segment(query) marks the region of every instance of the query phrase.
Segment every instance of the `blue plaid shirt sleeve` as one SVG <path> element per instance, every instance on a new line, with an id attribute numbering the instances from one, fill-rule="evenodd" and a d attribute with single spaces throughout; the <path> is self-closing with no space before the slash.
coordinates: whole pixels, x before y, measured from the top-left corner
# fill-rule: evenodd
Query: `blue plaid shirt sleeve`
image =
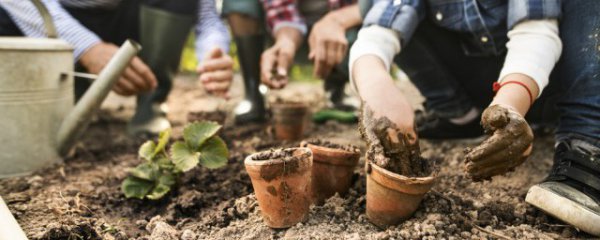
<path id="1" fill-rule="evenodd" d="M 512 29 L 515 25 L 525 20 L 553 19 L 560 18 L 561 14 L 561 0 L 509 0 L 507 21 L 508 29 Z"/>
<path id="2" fill-rule="evenodd" d="M 363 26 L 377 25 L 394 30 L 398 33 L 401 43 L 403 44 L 409 41 L 419 23 L 425 16 L 425 9 L 424 0 L 374 0 L 370 9 L 364 18 Z"/>

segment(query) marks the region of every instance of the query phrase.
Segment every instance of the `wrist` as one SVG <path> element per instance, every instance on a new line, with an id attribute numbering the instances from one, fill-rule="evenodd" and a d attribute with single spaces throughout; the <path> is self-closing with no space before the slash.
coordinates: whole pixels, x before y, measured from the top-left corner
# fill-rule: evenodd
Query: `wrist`
<path id="1" fill-rule="evenodd" d="M 325 15 L 324 20 L 331 21 L 338 25 L 342 28 L 346 30 L 353 27 L 361 24 L 362 18 L 360 14 L 360 10 L 357 3 L 352 5 L 348 6 L 332 11 Z"/>
<path id="2" fill-rule="evenodd" d="M 302 33 L 298 30 L 294 28 L 290 27 L 281 27 L 275 34 L 275 38 L 276 44 L 282 44 L 286 46 L 292 47 L 294 51 L 298 49 L 302 41 Z"/>

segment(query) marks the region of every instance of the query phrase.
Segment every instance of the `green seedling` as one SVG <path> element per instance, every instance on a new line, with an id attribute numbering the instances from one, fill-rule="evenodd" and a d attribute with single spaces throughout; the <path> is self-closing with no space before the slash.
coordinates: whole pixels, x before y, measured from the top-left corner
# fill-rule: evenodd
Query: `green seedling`
<path id="1" fill-rule="evenodd" d="M 171 133 L 170 129 L 161 132 L 157 142 L 150 140 L 141 145 L 138 152 L 139 157 L 146 160 L 136 167 L 130 170 L 130 174 L 123 182 L 121 187 L 123 192 L 127 198 L 149 199 L 154 200 L 159 199 L 166 195 L 176 183 L 176 181 L 181 174 L 190 170 L 199 164 L 210 169 L 217 168 L 224 166 L 227 162 L 229 154 L 226 144 L 221 138 L 216 135 L 221 128 L 216 122 L 195 122 L 185 127 L 183 131 L 183 141 L 176 141 L 167 149 Z"/>

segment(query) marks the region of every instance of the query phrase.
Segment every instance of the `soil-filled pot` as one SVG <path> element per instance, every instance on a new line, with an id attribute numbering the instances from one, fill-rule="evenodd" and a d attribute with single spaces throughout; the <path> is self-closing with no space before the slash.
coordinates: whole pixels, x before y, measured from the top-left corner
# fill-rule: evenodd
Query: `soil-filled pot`
<path id="1" fill-rule="evenodd" d="M 287 149 L 271 150 L 252 154 L 245 159 L 245 167 L 251 179 L 252 183 L 261 211 L 264 221 L 269 227 L 276 228 L 288 228 L 306 219 L 308 215 L 311 202 L 311 183 L 312 153 L 310 149 L 306 148 L 289 148 Z"/>
<path id="2" fill-rule="evenodd" d="M 323 204 L 326 199 L 332 196 L 337 192 L 341 195 L 345 195 L 352 184 L 352 179 L 355 167 L 360 157 L 360 151 L 357 147 L 349 145 L 345 146 L 325 141 L 313 140 L 301 142 L 301 147 L 306 147 L 310 148 L 313 154 L 312 179 L 312 186 L 313 202 L 319 205 Z"/>
<path id="3" fill-rule="evenodd" d="M 308 112 L 308 108 L 306 104 L 300 103 L 282 102 L 284 103 L 275 103 L 272 108 L 275 128 L 275 134 L 278 140 L 297 140 L 301 139 L 304 131 L 306 120 L 306 116 Z"/>
<path id="4" fill-rule="evenodd" d="M 425 194 L 430 190 L 434 183 L 434 176 L 432 175 L 425 177 L 407 177 L 394 173 L 372 163 L 367 161 L 366 165 L 367 181 L 366 213 L 370 221 L 379 227 L 384 228 L 392 225 L 396 225 L 411 217 L 418 207 Z"/>

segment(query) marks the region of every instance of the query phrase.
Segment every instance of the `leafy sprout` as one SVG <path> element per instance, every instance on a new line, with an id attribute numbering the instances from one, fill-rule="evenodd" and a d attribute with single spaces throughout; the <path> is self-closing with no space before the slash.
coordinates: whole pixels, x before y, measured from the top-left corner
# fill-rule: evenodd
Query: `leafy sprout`
<path id="1" fill-rule="evenodd" d="M 176 183 L 176 179 L 183 173 L 192 169 L 199 164 L 210 169 L 222 167 L 226 165 L 229 154 L 227 147 L 224 141 L 215 134 L 222 128 L 216 122 L 194 122 L 185 127 L 183 131 L 183 141 L 176 141 L 167 149 L 172 130 L 168 129 L 160 133 L 157 142 L 150 140 L 141 145 L 138 152 L 139 157 L 145 160 L 144 162 L 129 171 L 129 175 L 123 182 L 121 188 L 127 198 L 151 199 L 154 200 L 159 199 L 166 195 Z"/>

